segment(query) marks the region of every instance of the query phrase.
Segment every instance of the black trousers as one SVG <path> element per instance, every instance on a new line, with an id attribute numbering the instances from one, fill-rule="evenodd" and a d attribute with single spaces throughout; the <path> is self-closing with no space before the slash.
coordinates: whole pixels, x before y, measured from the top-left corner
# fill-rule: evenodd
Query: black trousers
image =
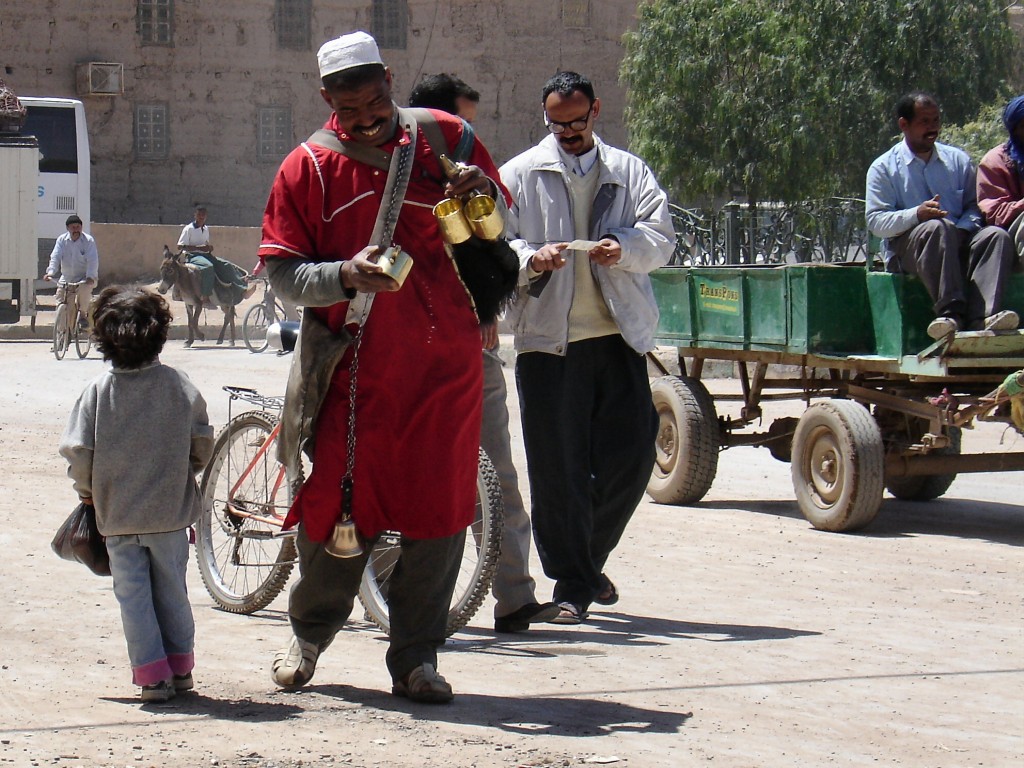
<path id="1" fill-rule="evenodd" d="M 524 352 L 517 357 L 516 370 L 532 501 L 532 522 L 536 545 L 545 574 L 556 582 L 553 598 L 556 602 L 570 602 L 586 608 L 605 586 L 601 573 L 645 491 L 654 464 L 657 417 L 652 401 L 645 360 L 617 334 L 568 344 L 566 356 L 537 352 Z"/>

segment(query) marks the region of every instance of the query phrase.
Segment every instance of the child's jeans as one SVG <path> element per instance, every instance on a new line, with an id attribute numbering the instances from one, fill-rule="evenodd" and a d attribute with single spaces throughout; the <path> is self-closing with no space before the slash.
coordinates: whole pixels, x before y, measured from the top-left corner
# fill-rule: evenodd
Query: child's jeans
<path id="1" fill-rule="evenodd" d="M 142 686 L 149 685 L 190 673 L 194 665 L 194 622 L 186 586 L 186 569 L 189 549 L 187 529 L 164 533 L 106 537 L 115 595 L 119 603 L 133 676 L 133 683 Z"/>

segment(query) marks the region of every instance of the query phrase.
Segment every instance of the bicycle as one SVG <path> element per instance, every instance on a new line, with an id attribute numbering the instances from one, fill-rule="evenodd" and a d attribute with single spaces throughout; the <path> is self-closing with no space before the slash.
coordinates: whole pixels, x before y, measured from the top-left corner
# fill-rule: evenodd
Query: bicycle
<path id="1" fill-rule="evenodd" d="M 264 291 L 262 300 L 248 309 L 243 319 L 242 328 L 244 341 L 248 349 L 254 353 L 261 353 L 266 350 L 269 344 L 267 333 L 269 327 L 280 320 L 294 316 L 295 312 L 289 313 L 284 303 L 278 299 L 266 276 L 258 275 L 249 279 L 263 283 Z"/>
<path id="2" fill-rule="evenodd" d="M 201 479 L 203 509 L 197 536 L 197 558 L 203 583 L 218 606 L 232 613 L 249 614 L 268 606 L 283 589 L 297 560 L 294 531 L 281 530 L 293 497 L 284 467 L 276 460 L 276 443 L 280 430 L 281 397 L 268 397 L 246 387 L 224 386 L 229 395 L 229 421 L 216 438 L 213 456 Z M 479 452 L 476 512 L 466 538 L 459 575 L 448 616 L 447 633 L 451 634 L 466 625 L 486 598 L 499 555 L 503 508 L 498 477 L 485 453 Z M 388 634 L 387 587 L 399 556 L 400 534 L 384 531 L 373 544 L 358 594 L 367 618 Z M 258 407 L 231 417 L 231 406 L 238 399 Z"/>
<path id="3" fill-rule="evenodd" d="M 79 323 L 79 316 L 84 315 L 86 310 L 79 306 L 78 295 L 78 289 L 86 281 L 68 282 L 59 286 L 58 290 L 62 288 L 64 293 L 64 299 L 57 303 L 53 331 L 53 343 L 52 352 L 57 360 L 63 360 L 73 339 L 79 359 L 84 359 L 88 354 L 92 345 L 92 334 L 88 328 L 82 328 Z M 73 313 L 69 308 L 69 303 L 73 309 Z"/>

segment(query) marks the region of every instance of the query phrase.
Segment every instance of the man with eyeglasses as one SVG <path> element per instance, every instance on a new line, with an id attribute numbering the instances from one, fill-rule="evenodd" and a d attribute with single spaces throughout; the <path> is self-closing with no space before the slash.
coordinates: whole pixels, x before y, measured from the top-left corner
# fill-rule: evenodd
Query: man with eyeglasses
<path id="1" fill-rule="evenodd" d="M 605 143 L 593 132 L 601 105 L 589 80 L 576 72 L 559 72 L 542 89 L 544 119 L 550 133 L 539 144 L 507 162 L 499 172 L 512 197 L 506 234 L 520 258 L 520 293 L 509 313 L 517 352 L 516 370 L 531 492 L 534 535 L 544 572 L 555 581 L 554 600 L 561 609 L 553 623 L 580 624 L 592 602 L 613 605 L 620 595 L 603 569 L 643 494 L 654 463 L 657 417 L 652 403 L 644 354 L 652 349 L 658 314 L 648 274 L 668 261 L 676 244 L 666 197 L 647 165 L 637 157 Z"/>

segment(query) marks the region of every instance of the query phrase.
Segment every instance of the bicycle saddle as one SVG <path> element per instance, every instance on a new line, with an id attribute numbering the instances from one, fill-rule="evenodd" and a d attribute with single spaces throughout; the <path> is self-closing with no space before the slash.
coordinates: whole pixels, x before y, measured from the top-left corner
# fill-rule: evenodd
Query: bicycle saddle
<path id="1" fill-rule="evenodd" d="M 282 353 L 294 351 L 299 331 L 300 323 L 296 321 L 280 321 L 274 323 L 267 328 L 267 339 L 269 347 Z"/>

